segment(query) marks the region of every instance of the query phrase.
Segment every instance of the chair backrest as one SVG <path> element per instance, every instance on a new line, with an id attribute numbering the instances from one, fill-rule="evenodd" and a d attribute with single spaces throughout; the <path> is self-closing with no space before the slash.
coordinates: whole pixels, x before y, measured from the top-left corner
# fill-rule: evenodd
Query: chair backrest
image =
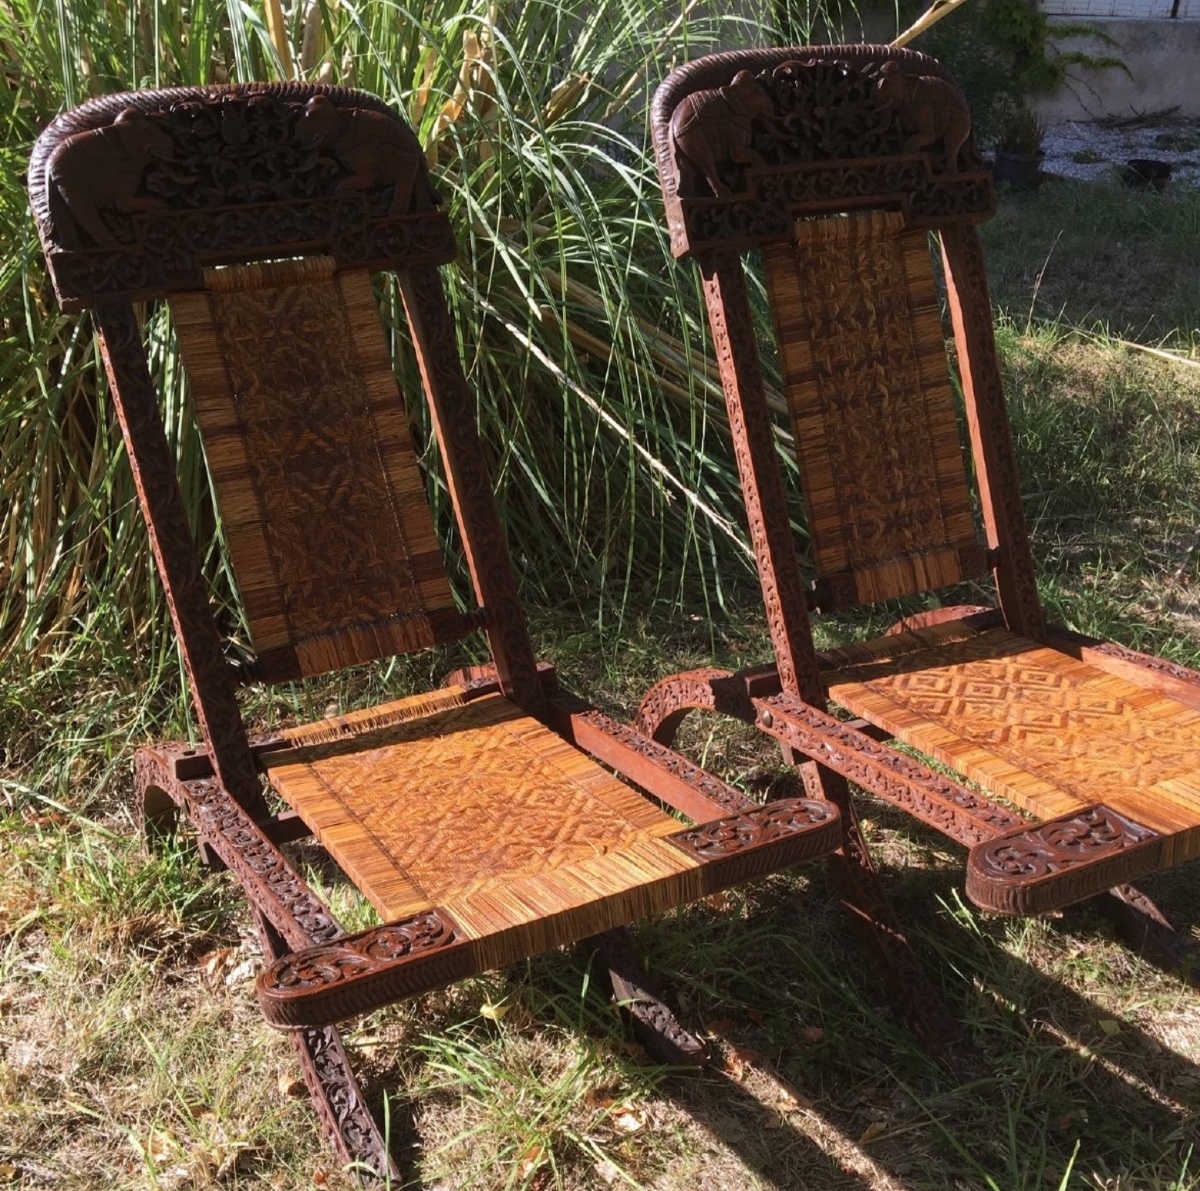
<path id="1" fill-rule="evenodd" d="M 928 56 L 888 47 L 855 46 L 753 51 L 713 55 L 675 71 L 655 96 L 652 123 L 674 253 L 695 258 L 705 277 L 706 300 L 727 395 L 738 408 L 731 417 L 764 585 L 788 585 L 783 571 L 796 564 L 772 524 L 787 516 L 777 468 L 758 445 L 752 427 L 767 417 L 758 348 L 745 290 L 743 252 L 760 250 L 784 388 L 793 426 L 817 578 L 802 602 L 820 611 L 926 591 L 994 571 L 1005 613 L 1016 628 L 1037 635 L 1041 622 L 991 329 L 991 309 L 974 225 L 994 213 L 993 185 L 975 149 L 966 102 L 940 66 Z M 981 542 L 976 528 L 930 253 L 929 231 L 940 233 L 986 539 Z"/>
<path id="2" fill-rule="evenodd" d="M 58 117 L 39 140 L 30 164 L 30 194 L 56 292 L 65 309 L 92 309 L 153 543 L 187 661 L 205 734 L 217 752 L 244 752 L 232 688 L 182 509 L 133 302 L 167 298 L 188 378 L 257 660 L 249 674 L 270 681 L 305 676 L 454 639 L 486 624 L 504 687 L 528 703 L 538 701 L 539 688 L 436 266 L 454 259 L 454 235 L 432 189 L 423 152 L 411 130 L 378 99 L 352 91 L 300 84 L 255 84 L 114 95 Z M 464 615 L 454 602 L 368 273 L 395 269 L 480 607 Z"/>

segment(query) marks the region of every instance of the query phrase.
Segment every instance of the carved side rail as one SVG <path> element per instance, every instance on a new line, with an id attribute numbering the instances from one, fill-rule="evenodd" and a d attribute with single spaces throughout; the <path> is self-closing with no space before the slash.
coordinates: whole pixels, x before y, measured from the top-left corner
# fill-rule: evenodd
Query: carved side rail
<path id="1" fill-rule="evenodd" d="M 185 811 L 202 841 L 236 875 L 255 907 L 294 950 L 330 940 L 343 933 L 343 928 L 261 826 L 229 794 L 215 779 L 177 780 L 172 775 L 166 756 L 144 748 L 135 756 L 136 782 L 145 799 L 148 788 L 161 790 Z"/>
<path id="2" fill-rule="evenodd" d="M 669 739 L 682 717 L 692 710 L 718 711 L 754 723 L 792 750 L 821 764 L 876 795 L 895 804 L 960 843 L 970 846 L 1028 823 L 1026 819 L 878 741 L 848 722 L 839 720 L 791 695 L 767 693 L 779 683 L 768 667 L 737 673 L 706 669 L 691 671 L 661 681 L 645 696 L 635 723 L 648 735 Z"/>
<path id="3" fill-rule="evenodd" d="M 497 954 L 487 938 L 468 938 L 445 909 L 434 909 L 419 915 L 295 951 L 279 959 L 260 975 L 258 982 L 259 1003 L 268 1022 L 286 1030 L 328 1025 L 410 996 L 460 980 L 492 966 L 487 956 Z M 839 812 L 831 802 L 789 798 L 665 837 L 698 862 L 699 892 L 707 895 L 762 873 L 821 856 L 836 847 L 840 837 Z"/>
<path id="4" fill-rule="evenodd" d="M 960 843 L 970 846 L 995 837 L 997 833 L 1028 825 L 1024 818 L 862 733 L 855 728 L 791 696 L 782 694 L 754 701 L 761 729 L 782 743 L 838 773 L 854 783 L 896 805 Z"/>
<path id="5" fill-rule="evenodd" d="M 974 847 L 968 857 L 966 890 L 972 901 L 988 911 L 1011 915 L 1033 914 L 1073 904 L 1159 869 L 1165 837 L 1101 804 L 1057 818 L 1026 826 Z"/>
<path id="6" fill-rule="evenodd" d="M 745 794 L 710 774 L 684 757 L 631 726 L 612 719 L 570 692 L 557 690 L 550 697 L 547 710 L 551 724 L 556 731 L 604 764 L 610 766 L 666 804 L 680 811 L 696 822 L 703 823 L 751 808 L 755 805 Z"/>

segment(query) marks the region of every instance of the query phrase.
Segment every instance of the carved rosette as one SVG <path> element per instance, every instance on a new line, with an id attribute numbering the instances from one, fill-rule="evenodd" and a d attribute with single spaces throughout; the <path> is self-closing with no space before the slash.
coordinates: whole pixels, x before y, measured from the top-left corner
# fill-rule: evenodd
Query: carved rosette
<path id="1" fill-rule="evenodd" d="M 985 909 L 1004 914 L 1029 914 L 1068 905 L 1153 870 L 1158 864 L 1164 837 L 1106 806 L 1098 805 L 1066 816 L 1032 825 L 975 847 L 969 855 L 966 890 L 973 901 Z"/>
<path id="2" fill-rule="evenodd" d="M 284 252 L 334 255 L 340 267 L 380 268 L 452 261 L 456 250 L 448 218 L 438 210 L 422 148 L 409 128 L 377 98 L 345 89 L 303 84 L 250 84 L 121 94 L 95 100 L 57 118 L 40 137 L 30 161 L 30 196 L 56 291 L 64 308 L 75 311 L 102 299 L 140 299 L 200 286 L 203 266 Z"/>
<path id="3" fill-rule="evenodd" d="M 392 923 L 286 955 L 258 976 L 258 998 L 266 1020 L 277 1027 L 291 1029 L 331 1024 L 403 998 L 456 981 L 476 971 L 471 944 L 444 910 L 431 910 L 406 920 Z"/>
<path id="4" fill-rule="evenodd" d="M 716 247 L 748 248 L 787 237 L 797 214 L 832 214 L 863 206 L 904 211 L 911 224 L 931 226 L 949 221 L 979 222 L 994 213 L 994 189 L 973 142 L 969 112 L 957 87 L 934 60 L 911 51 L 875 46 L 830 47 L 711 55 L 674 72 L 655 95 L 652 123 L 675 255 L 694 255 Z"/>
<path id="5" fill-rule="evenodd" d="M 673 845 L 705 863 L 700 872 L 705 892 L 710 893 L 787 865 L 799 863 L 829 853 L 840 841 L 840 817 L 837 807 L 828 801 L 812 799 L 783 799 L 667 837 Z M 786 848 L 779 847 L 787 840 Z"/>

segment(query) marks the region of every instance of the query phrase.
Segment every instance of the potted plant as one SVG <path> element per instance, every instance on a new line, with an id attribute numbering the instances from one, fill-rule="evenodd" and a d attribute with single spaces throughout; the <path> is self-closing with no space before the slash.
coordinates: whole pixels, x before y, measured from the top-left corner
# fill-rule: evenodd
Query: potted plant
<path id="1" fill-rule="evenodd" d="M 996 146 L 993 173 L 996 184 L 1006 183 L 1017 190 L 1033 190 L 1040 184 L 1044 151 L 1042 147 L 1044 124 L 1028 107 L 1020 106 L 1012 109 L 1002 123 Z"/>

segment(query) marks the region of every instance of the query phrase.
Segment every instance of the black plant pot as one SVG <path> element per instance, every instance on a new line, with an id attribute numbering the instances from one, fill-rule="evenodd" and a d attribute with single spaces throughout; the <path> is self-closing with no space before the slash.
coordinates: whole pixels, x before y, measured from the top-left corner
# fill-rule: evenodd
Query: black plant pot
<path id="1" fill-rule="evenodd" d="M 1121 176 L 1125 185 L 1135 189 L 1150 189 L 1160 193 L 1164 190 L 1172 171 L 1172 162 L 1152 159 L 1130 159 L 1122 171 Z"/>
<path id="2" fill-rule="evenodd" d="M 1045 152 L 1025 153 L 1000 148 L 996 150 L 993 168 L 993 178 L 997 185 L 1006 184 L 1015 190 L 1027 191 L 1037 189 L 1042 179 L 1041 169 Z"/>

